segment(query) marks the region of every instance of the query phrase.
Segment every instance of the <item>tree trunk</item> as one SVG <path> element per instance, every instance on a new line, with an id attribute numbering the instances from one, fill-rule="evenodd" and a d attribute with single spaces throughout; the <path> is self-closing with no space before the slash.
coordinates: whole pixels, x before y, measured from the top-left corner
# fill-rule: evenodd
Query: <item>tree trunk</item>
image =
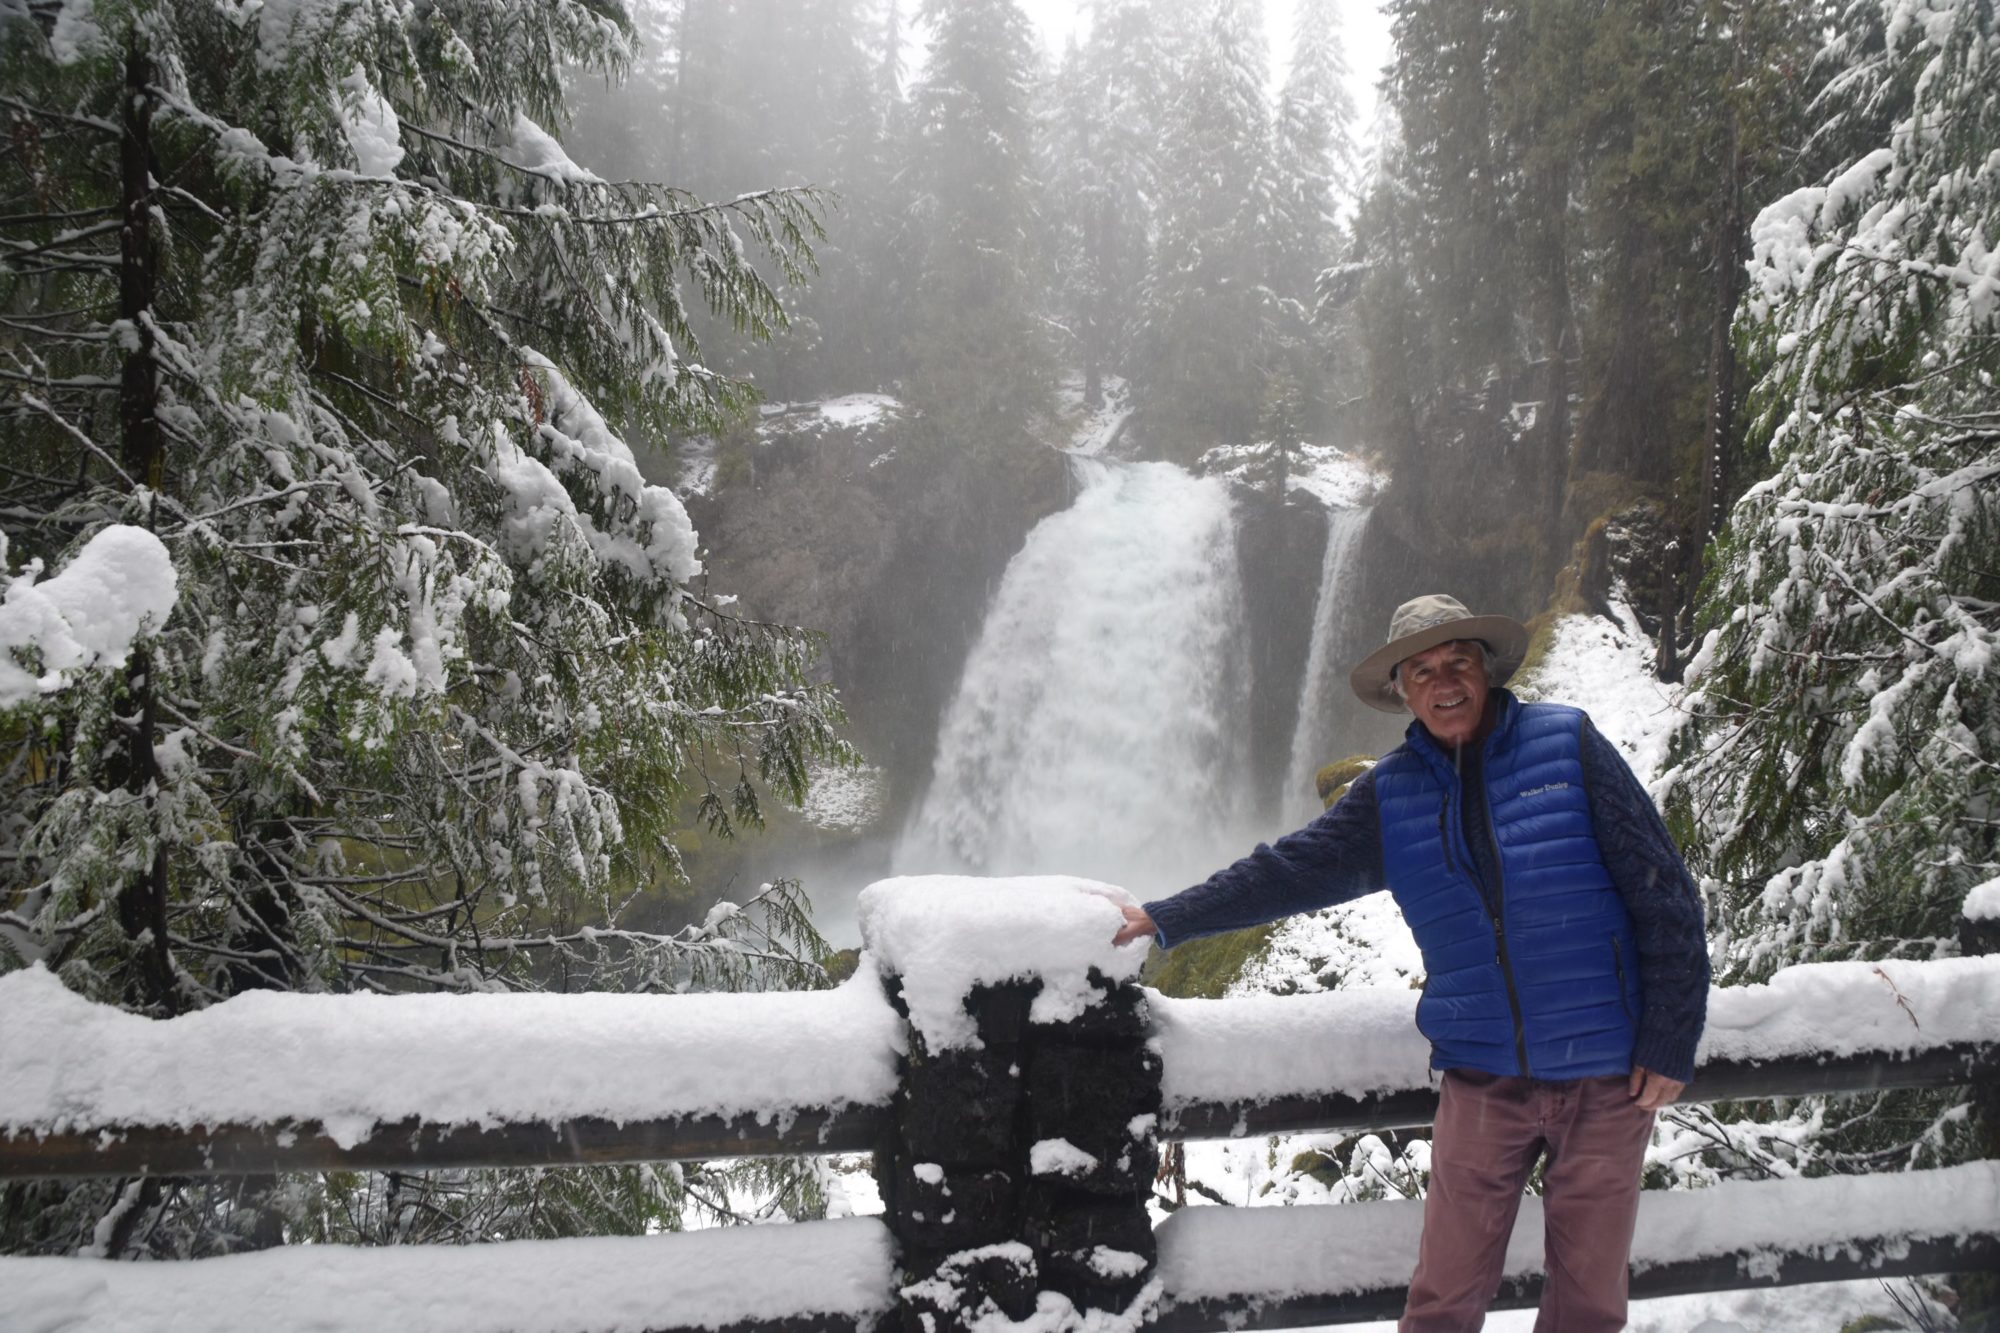
<path id="1" fill-rule="evenodd" d="M 1570 175 L 1567 160 L 1556 160 L 1548 170 L 1543 190 L 1548 230 L 1544 251 L 1542 341 L 1546 361 L 1542 411 L 1540 416 L 1541 520 L 1551 562 L 1560 565 L 1565 553 L 1561 522 L 1570 469 L 1569 361 L 1574 334 L 1567 266 L 1567 235 L 1566 222 Z"/>
<path id="2" fill-rule="evenodd" d="M 135 44 L 126 57 L 120 148 L 123 221 L 120 237 L 119 314 L 131 330 L 132 344 L 122 367 L 120 387 L 121 461 L 131 480 L 155 495 L 161 490 L 165 467 L 164 433 L 158 412 L 159 378 L 151 321 L 158 282 L 159 246 L 153 223 L 153 155 L 151 141 L 153 63 L 145 50 Z M 117 895 L 116 915 L 126 935 L 140 945 L 136 974 L 128 985 L 128 1000 L 140 1009 L 171 1014 L 178 1011 L 167 927 L 168 867 L 164 843 L 156 843 L 145 872 L 128 879 Z M 125 790 L 145 801 L 150 815 L 154 790 L 161 776 L 153 744 L 158 724 L 151 654 L 142 651 L 134 653 L 126 670 L 127 689 L 138 710 L 136 720 L 126 724 L 126 745 L 116 769 Z M 153 515 L 152 497 L 148 495 L 146 513 Z"/>
<path id="3" fill-rule="evenodd" d="M 1741 295 L 1743 276 L 1742 162 L 1734 113 L 1727 121 L 1725 182 L 1714 246 L 1715 271 L 1709 366 L 1710 397 L 1700 476 L 1699 507 L 1688 565 L 1690 602 L 1698 589 L 1702 555 L 1708 540 L 1719 531 L 1723 520 L 1721 509 L 1726 480 L 1724 472 L 1735 427 L 1737 357 L 1732 335 L 1733 316 Z"/>
<path id="4" fill-rule="evenodd" d="M 1712 256 L 1713 276 L 1707 421 L 1699 467 L 1698 502 L 1676 577 L 1669 575 L 1668 586 L 1679 590 L 1663 614 L 1657 672 L 1661 680 L 1677 680 L 1681 669 L 1675 624 L 1683 617 L 1691 627 L 1700 595 L 1706 547 L 1723 525 L 1722 503 L 1726 490 L 1725 469 L 1735 430 L 1737 357 L 1732 335 L 1733 318 L 1743 286 L 1742 252 L 1744 227 L 1742 196 L 1743 165 L 1737 116 L 1733 104 L 1725 114 L 1724 177 L 1716 211 Z M 1732 87 L 1741 65 L 1741 36 L 1732 55 Z"/>

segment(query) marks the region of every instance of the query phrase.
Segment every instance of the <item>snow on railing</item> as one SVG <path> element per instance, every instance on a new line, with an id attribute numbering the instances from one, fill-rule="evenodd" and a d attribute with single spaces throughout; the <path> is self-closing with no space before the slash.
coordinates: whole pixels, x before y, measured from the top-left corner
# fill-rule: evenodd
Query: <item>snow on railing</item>
<path id="1" fill-rule="evenodd" d="M 2000 1162 L 1977 1162 L 1939 1170 L 1718 1185 L 1704 1190 L 1645 1192 L 1632 1249 L 1631 1296 L 1636 1299 L 1706 1290 L 1990 1269 L 2000 1260 Z M 1250 1209 L 1184 1208 L 1159 1227 L 1160 1275 L 1174 1302 L 1155 1327 L 1165 1333 L 1225 1328 L 1232 1313 L 1255 1308 L 1254 1327 L 1295 1327 L 1398 1317 L 1405 1297 L 1422 1218 L 1421 1200 L 1391 1200 L 1357 1205 Z M 1540 1197 L 1524 1197 L 1506 1257 L 1502 1290 L 1494 1308 L 1532 1307 L 1539 1297 L 1543 1272 L 1543 1226 Z"/>
<path id="2" fill-rule="evenodd" d="M 1154 1233 L 1143 1210 L 1162 1138 L 1427 1124 L 1436 1100 L 1409 990 L 1179 1002 L 1135 986 L 1143 946 L 1113 949 L 1116 889 L 1055 879 L 886 881 L 863 895 L 866 964 L 854 980 L 828 992 L 732 995 L 241 996 L 197 1014 L 156 1022 L 85 1002 L 36 967 L 0 979 L 0 1177 L 567 1164 L 780 1152 L 873 1151 L 887 1217 L 683 1236 L 357 1251 L 320 1246 L 180 1264 L 114 1265 L 94 1260 L 0 1259 L 0 1327 L 24 1310 L 67 1312 L 83 1327 L 123 1327 L 121 1310 L 202 1312 L 287 1323 L 250 1293 L 283 1291 L 348 1328 L 524 1329 L 876 1327 L 892 1308 L 951 1328 L 984 1310 L 1048 1329 L 1271 1327 L 1381 1316 L 1409 1271 L 1416 1211 L 1399 1205 L 1184 1211 Z M 2000 958 L 1797 966 L 1761 986 L 1716 989 L 1689 1101 L 1967 1083 L 2000 1046 Z M 1864 1180 L 1745 1185 L 1645 1197 L 1634 1294 L 2000 1264 L 2000 1167 L 1977 1165 Z M 421 1288 L 431 1296 L 386 1319 L 314 1291 L 393 1293 Z M 1535 1292 L 1532 1218 L 1507 1292 L 1519 1304 Z"/>
<path id="3" fill-rule="evenodd" d="M 122 1263 L 97 1258 L 0 1258 L 0 1329 L 129 1330 L 201 1329 L 203 1333 L 256 1333 L 307 1328 L 325 1333 L 634 1333 L 738 1327 L 864 1329 L 894 1308 L 895 1243 L 878 1218 L 855 1218 L 795 1225 L 729 1228 L 641 1237 L 604 1237 L 447 1246 L 291 1246 L 190 1262 Z"/>
<path id="4" fill-rule="evenodd" d="M 1195 1138 L 1296 1131 L 1412 1127 L 1429 1123 L 1437 1101 L 1427 1045 L 1415 1029 L 1415 990 L 1375 989 L 1293 997 L 1263 996 L 1218 1000 L 1153 999 L 1153 1013 L 1165 1063 L 1166 1128 L 1170 1136 Z M 1693 1082 L 1683 1101 L 1702 1101 L 1947 1085 L 1969 1081 L 1977 1056 L 2000 1039 L 2000 956 L 1914 962 L 1802 964 L 1779 972 L 1768 984 L 1714 988 Z"/>
<path id="5" fill-rule="evenodd" d="M 159 1022 L 88 1002 L 37 964 L 0 980 L 0 1175 L 211 1173 L 343 1167 L 522 1165 L 866 1147 L 895 1088 L 902 1027 L 871 970 L 833 991 L 715 995 L 503 994 L 382 996 L 250 992 L 205 1010 Z"/>

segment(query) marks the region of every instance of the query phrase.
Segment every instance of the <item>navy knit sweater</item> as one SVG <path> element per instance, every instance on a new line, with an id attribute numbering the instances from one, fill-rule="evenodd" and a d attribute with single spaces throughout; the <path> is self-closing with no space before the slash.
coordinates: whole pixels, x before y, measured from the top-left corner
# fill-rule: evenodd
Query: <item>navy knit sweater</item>
<path id="1" fill-rule="evenodd" d="M 1710 975 L 1700 898 L 1653 802 L 1616 749 L 1587 720 L 1582 731 L 1582 761 L 1592 820 L 1601 855 L 1634 923 L 1644 1001 L 1632 1063 L 1681 1082 L 1689 1081 L 1705 1015 Z M 1383 856 L 1373 772 L 1361 774 L 1339 802 L 1304 828 L 1268 844 L 1178 895 L 1146 904 L 1164 947 L 1341 903 L 1384 888 Z M 1489 886 L 1501 882 L 1485 827 L 1485 801 L 1459 801 L 1480 878 Z M 1476 788 L 1478 746 L 1467 748 L 1460 782 Z"/>

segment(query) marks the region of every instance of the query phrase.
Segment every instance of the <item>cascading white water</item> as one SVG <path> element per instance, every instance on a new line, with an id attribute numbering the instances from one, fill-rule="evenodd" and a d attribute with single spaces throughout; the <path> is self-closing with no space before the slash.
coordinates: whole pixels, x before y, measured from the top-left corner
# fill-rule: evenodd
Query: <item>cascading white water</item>
<path id="1" fill-rule="evenodd" d="M 1234 531 L 1226 487 L 1164 463 L 1114 464 L 1076 459 L 1081 490 L 1073 506 L 1040 522 L 1008 566 L 941 729 L 931 785 L 893 860 L 898 873 L 1073 873 L 1120 883 L 1142 896 L 1181 887 L 1243 851 L 1247 779 L 1248 671 Z"/>
<path id="2" fill-rule="evenodd" d="M 1315 609 L 1311 645 L 1301 687 L 1297 717 L 1281 800 L 1287 822 L 1300 825 L 1321 809 L 1312 784 L 1319 768 L 1351 751 L 1360 741 L 1343 735 L 1343 724 L 1366 706 L 1350 700 L 1344 676 L 1358 634 L 1352 594 L 1362 536 L 1372 511 L 1370 507 L 1333 509 L 1328 516 L 1328 533 Z"/>

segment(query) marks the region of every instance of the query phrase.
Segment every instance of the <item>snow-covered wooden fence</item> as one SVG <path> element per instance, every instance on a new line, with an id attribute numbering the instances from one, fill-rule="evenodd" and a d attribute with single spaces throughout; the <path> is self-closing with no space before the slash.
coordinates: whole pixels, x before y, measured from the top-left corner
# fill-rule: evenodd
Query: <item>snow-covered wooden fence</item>
<path id="1" fill-rule="evenodd" d="M 873 966 L 835 992 L 712 996 L 244 996 L 197 1014 L 157 1023 L 84 1002 L 39 969 L 0 977 L 0 1178 L 548 1165 L 778 1153 L 873 1152 L 886 1216 L 668 1236 L 369 1250 L 299 1247 L 179 1264 L 118 1264 L 86 1259 L 0 1259 L 0 1326 L 27 1310 L 68 1312 L 81 1328 L 169 1326 L 178 1313 L 213 1329 L 284 1327 L 284 1309 L 310 1310 L 321 1326 L 423 1330 L 800 1329 L 961 1328 L 983 1309 L 1041 1329 L 1284 1327 L 1394 1315 L 1413 1255 L 1419 1206 L 1386 1202 L 1327 1208 L 1185 1209 L 1154 1230 L 1143 1211 L 1160 1139 L 1423 1125 L 1436 1105 L 1409 991 L 1178 1002 L 1137 990 L 1138 949 L 1111 950 L 1112 906 L 1066 881 L 913 880 L 871 889 L 863 921 Z M 1976 1163 L 1944 1171 L 1748 1184 L 1645 1197 L 1634 1255 L 1634 1296 L 1855 1276 L 2000 1268 L 2000 1164 Z M 1983 1078 L 2000 1046 L 2000 957 L 1790 968 L 1767 985 L 1716 990 L 1691 1100 L 1965 1084 Z M 1539 1281 L 1540 1233 L 1530 1199 L 1510 1255 L 1504 1303 L 1532 1302 Z"/>

